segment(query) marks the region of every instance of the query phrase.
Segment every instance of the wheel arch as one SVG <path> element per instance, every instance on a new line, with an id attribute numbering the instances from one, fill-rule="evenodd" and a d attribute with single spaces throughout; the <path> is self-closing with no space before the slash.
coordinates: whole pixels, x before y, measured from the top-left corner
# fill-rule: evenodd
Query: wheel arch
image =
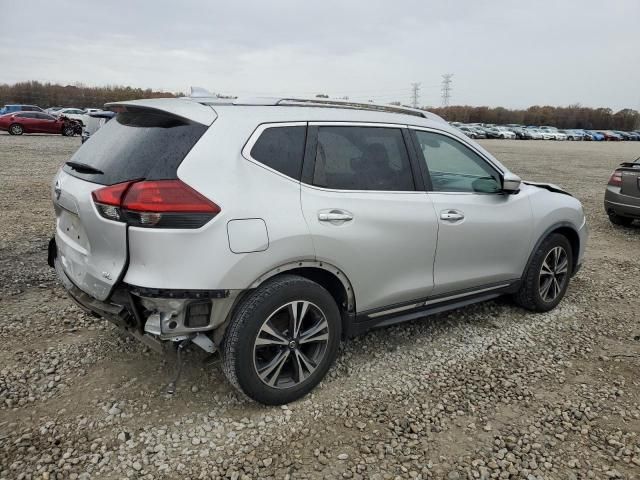
<path id="1" fill-rule="evenodd" d="M 335 300 L 342 317 L 343 336 L 347 335 L 350 330 L 350 324 L 355 316 L 356 305 L 354 291 L 351 283 L 344 272 L 330 263 L 312 260 L 299 260 L 280 265 L 264 273 L 259 277 L 245 290 L 238 296 L 229 310 L 224 321 L 214 330 L 214 341 L 217 345 L 221 343 L 228 325 L 238 307 L 243 301 L 247 293 L 257 288 L 268 280 L 277 276 L 286 274 L 291 275 L 297 275 L 315 282 L 325 288 Z"/>
<path id="2" fill-rule="evenodd" d="M 523 274 L 523 278 L 532 261 L 535 253 L 544 240 L 550 236 L 551 234 L 558 233 L 566 237 L 571 245 L 572 252 L 573 268 L 572 275 L 576 272 L 575 267 L 578 263 L 580 250 L 580 238 L 578 233 L 573 224 L 569 222 L 559 222 L 547 228 L 537 241 L 531 251 Z"/>
<path id="3" fill-rule="evenodd" d="M 298 275 L 313 281 L 319 284 L 329 291 L 332 296 L 341 310 L 347 312 L 355 312 L 355 297 L 352 285 L 344 272 L 330 263 L 319 261 L 302 260 L 284 264 L 267 272 L 262 275 L 251 284 L 250 289 L 256 288 L 269 279 L 284 273 Z"/>

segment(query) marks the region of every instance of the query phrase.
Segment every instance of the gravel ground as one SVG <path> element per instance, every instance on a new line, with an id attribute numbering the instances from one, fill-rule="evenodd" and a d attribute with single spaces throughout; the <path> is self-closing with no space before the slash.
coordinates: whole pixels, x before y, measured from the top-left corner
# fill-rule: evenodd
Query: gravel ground
<path id="1" fill-rule="evenodd" d="M 566 298 L 554 312 L 533 315 L 501 300 L 369 333 L 343 346 L 337 362 L 325 381 L 309 396 L 286 407 L 264 407 L 244 400 L 225 382 L 218 365 L 207 365 L 198 352 L 192 352 L 177 393 L 170 397 L 162 393 L 172 373 L 172 362 L 121 335 L 107 323 L 86 316 L 67 299 L 46 265 L 46 244 L 54 226 L 48 191 L 53 173 L 79 145 L 79 140 L 53 136 L 0 136 L 0 342 L 0 479 L 186 478 L 307 478 L 582 479 L 640 478 L 640 329 L 637 290 L 640 267 L 640 227 L 622 228 L 610 226 L 602 208 L 604 185 L 614 165 L 640 155 L 640 143 L 486 141 L 482 143 L 523 178 L 557 183 L 575 194 L 585 205 L 591 232 L 586 265 L 571 284 Z"/>

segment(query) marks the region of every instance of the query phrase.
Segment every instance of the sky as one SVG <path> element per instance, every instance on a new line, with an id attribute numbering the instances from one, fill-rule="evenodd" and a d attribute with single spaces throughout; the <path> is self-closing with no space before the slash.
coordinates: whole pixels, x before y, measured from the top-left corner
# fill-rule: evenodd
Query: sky
<path id="1" fill-rule="evenodd" d="M 184 93 L 191 86 L 200 86 L 217 93 L 242 96 L 281 95 L 313 96 L 320 93 L 362 101 L 411 103 L 411 83 L 420 82 L 419 105 L 440 106 L 442 74 L 453 73 L 450 104 L 482 105 L 521 108 L 533 105 L 567 105 L 579 103 L 585 106 L 640 109 L 640 0 L 540 0 L 530 1 L 482 0 L 347 0 L 297 1 L 191 0 L 27 1 L 0 0 L 0 83 L 35 80 L 66 84 L 123 85 Z"/>

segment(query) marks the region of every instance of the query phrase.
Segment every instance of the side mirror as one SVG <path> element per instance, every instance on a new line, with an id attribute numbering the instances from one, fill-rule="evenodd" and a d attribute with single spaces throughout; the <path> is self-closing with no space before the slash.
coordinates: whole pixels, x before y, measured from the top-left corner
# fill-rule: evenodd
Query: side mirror
<path id="1" fill-rule="evenodd" d="M 521 182 L 521 178 L 510 172 L 506 172 L 502 179 L 502 191 L 509 194 L 512 193 L 516 193 L 520 188 Z"/>

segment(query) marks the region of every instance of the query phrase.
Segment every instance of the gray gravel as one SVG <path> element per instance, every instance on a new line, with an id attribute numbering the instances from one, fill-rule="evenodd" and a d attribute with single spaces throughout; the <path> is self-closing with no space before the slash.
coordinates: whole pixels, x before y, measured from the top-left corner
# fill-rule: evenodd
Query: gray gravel
<path id="1" fill-rule="evenodd" d="M 0 429 L 0 479 L 213 478 L 493 479 L 640 479 L 640 329 L 637 290 L 640 267 L 640 227 L 612 228 L 602 210 L 603 187 L 615 164 L 640 155 L 640 142 L 621 143 L 485 141 L 485 146 L 525 179 L 551 181 L 567 188 L 584 202 L 592 232 L 586 265 L 572 283 L 565 300 L 552 312 L 532 316 L 504 299 L 366 334 L 343 346 L 337 362 L 325 381 L 309 396 L 286 407 L 263 407 L 244 400 L 226 383 L 217 365 L 207 365 L 199 352 L 189 352 L 189 361 L 176 395 L 168 397 L 163 391 L 173 372 L 172 360 L 163 358 L 117 332 L 114 328 L 77 310 L 56 284 L 46 264 L 46 243 L 53 227 L 48 188 L 52 174 L 79 144 L 79 140 L 45 135 L 16 137 L 0 134 L 0 216 L 3 234 L 0 240 Z"/>

